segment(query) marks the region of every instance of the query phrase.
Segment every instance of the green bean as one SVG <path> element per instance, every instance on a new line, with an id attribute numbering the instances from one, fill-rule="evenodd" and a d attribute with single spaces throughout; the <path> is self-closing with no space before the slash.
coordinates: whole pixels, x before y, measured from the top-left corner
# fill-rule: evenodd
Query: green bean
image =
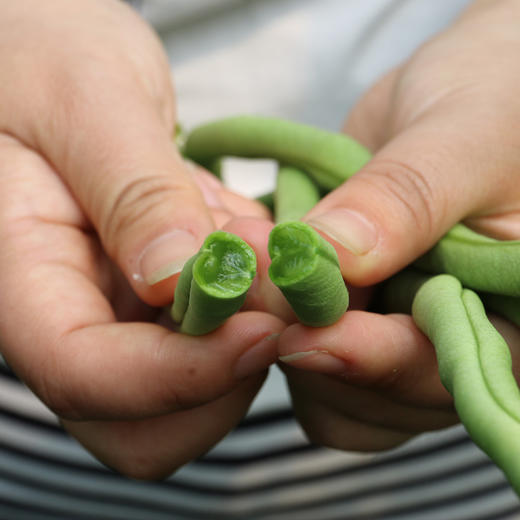
<path id="1" fill-rule="evenodd" d="M 179 324 L 181 332 L 192 335 L 206 334 L 216 329 L 229 317 L 240 309 L 244 302 L 249 288 L 256 273 L 256 257 L 250 246 L 237 236 L 223 231 L 216 231 L 207 237 L 199 252 L 186 263 L 179 278 L 171 311 L 172 319 Z"/>
<path id="2" fill-rule="evenodd" d="M 276 189 L 274 196 L 274 209 L 275 221 L 278 223 L 298 220 L 306 214 L 320 199 L 320 195 L 318 189 L 312 180 L 303 172 L 297 168 L 286 166 L 281 166 L 278 172 Z"/>
<path id="3" fill-rule="evenodd" d="M 271 158 L 302 169 L 310 175 L 318 185 L 326 189 L 333 189 L 350 177 L 370 159 L 370 152 L 357 142 L 346 135 L 330 132 L 309 126 L 280 119 L 254 116 L 238 116 L 206 124 L 193 130 L 186 140 L 184 152 L 191 159 L 210 169 L 215 159 L 222 156 L 232 156 L 258 158 Z"/>
<path id="4" fill-rule="evenodd" d="M 430 339 L 435 346 L 441 379 L 444 385 L 452 395 L 458 415 L 474 442 L 490 456 L 504 472 L 516 492 L 520 492 L 520 392 L 512 374 L 512 363 L 509 348 L 498 332 L 487 319 L 484 308 L 476 293 L 468 289 L 463 289 L 459 281 L 451 275 L 438 275 L 424 283 L 417 292 L 412 308 L 413 317 L 418 326 Z"/>
<path id="5" fill-rule="evenodd" d="M 458 224 L 447 233 L 433 248 L 414 264 L 421 268 L 433 273 L 448 273 L 457 277 L 464 286 L 480 291 L 513 296 L 520 296 L 520 241 L 499 241 L 474 232 L 462 224 Z"/>
<path id="6" fill-rule="evenodd" d="M 272 262 L 269 268 L 269 275 L 274 284 L 279 287 L 300 320 L 303 324 L 314 327 L 327 326 L 337 321 L 345 312 L 348 306 L 348 292 L 342 277 L 336 252 L 331 244 L 326 241 L 310 226 L 302 222 L 287 222 L 276 225 L 270 233 L 268 249 Z"/>

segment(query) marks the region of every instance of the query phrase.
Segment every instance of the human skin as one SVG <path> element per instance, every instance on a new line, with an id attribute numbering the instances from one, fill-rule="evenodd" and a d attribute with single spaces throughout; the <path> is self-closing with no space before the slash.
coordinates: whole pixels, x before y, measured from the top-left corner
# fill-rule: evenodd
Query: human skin
<path id="1" fill-rule="evenodd" d="M 160 307 L 171 301 L 178 270 L 199 248 L 206 235 L 237 213 L 266 217 L 266 212 L 257 204 L 234 195 L 201 172 L 185 164 L 171 142 L 175 121 L 174 98 L 168 61 L 156 36 L 130 8 L 115 0 L 53 0 L 49 2 L 22 0 L 2 3 L 0 7 L 0 187 L 0 352 L 19 377 L 59 416 L 67 429 L 104 463 L 134 478 L 159 478 L 206 451 L 241 419 L 261 384 L 267 367 L 277 359 L 275 334 L 285 326 L 275 316 L 253 312 L 232 317 L 220 330 L 202 338 L 185 337 L 158 324 Z"/>
<path id="2" fill-rule="evenodd" d="M 503 240 L 520 238 L 519 192 L 520 102 L 516 93 L 520 72 L 515 64 L 520 51 L 520 36 L 517 29 L 520 18 L 520 1 L 514 0 L 476 2 L 447 30 L 422 46 L 405 64 L 387 74 L 354 107 L 344 129 L 376 154 L 364 169 L 324 199 L 304 218 L 335 245 L 345 279 L 355 285 L 369 287 L 414 261 L 459 220 L 477 231 Z M 457 421 L 449 394 L 440 383 L 433 347 L 408 316 L 367 313 L 360 306 L 349 312 L 335 325 L 317 331 L 294 323 L 279 338 L 281 365 L 287 375 L 296 414 L 311 440 L 337 449 L 376 451 L 396 446 L 420 432 L 442 428 Z M 510 345 L 516 376 L 519 372 L 519 329 L 501 319 L 492 319 Z"/>

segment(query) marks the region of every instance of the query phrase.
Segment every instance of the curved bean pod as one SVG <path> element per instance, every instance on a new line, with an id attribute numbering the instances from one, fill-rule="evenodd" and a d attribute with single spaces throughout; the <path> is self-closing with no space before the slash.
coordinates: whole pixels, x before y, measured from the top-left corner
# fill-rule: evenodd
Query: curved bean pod
<path id="1" fill-rule="evenodd" d="M 350 177 L 370 159 L 370 152 L 360 144 L 346 135 L 326 131 L 321 129 L 276 118 L 253 116 L 236 116 L 203 125 L 192 131 L 185 142 L 184 154 L 210 170 L 215 159 L 222 156 L 232 156 L 258 158 L 270 158 L 300 168 L 309 174 L 318 185 L 326 189 L 333 189 Z"/>
<path id="2" fill-rule="evenodd" d="M 237 236 L 223 231 L 216 231 L 207 237 L 199 252 L 186 263 L 179 278 L 171 311 L 172 319 L 179 324 L 181 332 L 192 335 L 203 335 L 215 330 L 229 317 L 239 310 L 244 302 L 249 288 L 256 273 L 256 256 L 250 246 Z"/>
<path id="3" fill-rule="evenodd" d="M 431 340 L 435 347 L 442 382 L 452 395 L 458 415 L 474 442 L 490 456 L 504 472 L 516 492 L 520 492 L 520 391 L 512 374 L 512 364 L 509 348 L 498 332 L 487 319 L 484 308 L 476 293 L 462 287 L 457 279 L 449 275 L 438 275 L 424 283 L 416 294 L 412 308 L 413 317 L 418 326 Z"/>
<path id="4" fill-rule="evenodd" d="M 272 262 L 269 268 L 269 275 L 274 284 L 278 286 L 303 324 L 314 327 L 327 326 L 337 321 L 347 310 L 349 299 L 348 292 L 342 277 L 336 252 L 332 245 L 325 240 L 310 226 L 302 222 L 289 222 L 279 224 L 272 229 L 269 239 L 268 249 Z"/>

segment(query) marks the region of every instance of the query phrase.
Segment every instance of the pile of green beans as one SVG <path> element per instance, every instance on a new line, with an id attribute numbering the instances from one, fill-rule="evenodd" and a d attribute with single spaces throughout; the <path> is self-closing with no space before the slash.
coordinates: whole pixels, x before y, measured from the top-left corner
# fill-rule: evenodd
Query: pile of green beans
<path id="1" fill-rule="evenodd" d="M 414 263 L 415 271 L 404 270 L 385 284 L 383 297 L 390 311 L 411 313 L 417 326 L 429 337 L 435 348 L 442 382 L 452 395 L 459 417 L 472 438 L 502 469 L 516 491 L 520 496 L 520 392 L 513 376 L 509 347 L 487 318 L 484 305 L 520 326 L 520 241 L 500 241 L 475 233 L 462 224 L 457 224 L 429 251 Z M 302 323 L 312 326 L 328 326 L 342 317 L 348 305 L 348 296 L 334 249 L 309 226 L 298 221 L 323 195 L 346 181 L 371 159 L 370 152 L 350 137 L 280 119 L 252 116 L 239 116 L 213 122 L 197 128 L 187 136 L 183 150 L 185 156 L 218 174 L 222 157 L 270 158 L 279 161 L 279 175 L 275 192 L 261 198 L 274 209 L 276 225 L 271 234 L 268 247 L 272 262 L 269 270 L 272 281 L 280 288 Z"/>

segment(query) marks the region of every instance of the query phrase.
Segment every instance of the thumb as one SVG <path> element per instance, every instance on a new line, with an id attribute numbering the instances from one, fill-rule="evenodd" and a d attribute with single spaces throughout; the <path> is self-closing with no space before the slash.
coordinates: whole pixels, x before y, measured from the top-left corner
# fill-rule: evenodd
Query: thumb
<path id="1" fill-rule="evenodd" d="M 336 246 L 344 278 L 354 285 L 370 285 L 381 281 L 410 263 L 430 248 L 449 228 L 469 215 L 477 215 L 493 209 L 509 190 L 516 191 L 512 185 L 511 168 L 503 164 L 498 168 L 501 146 L 493 132 L 476 126 L 470 111 L 454 104 L 438 107 L 392 137 L 382 146 L 362 170 L 325 198 L 304 218 Z M 369 144 L 378 140 L 368 137 L 365 129 L 364 141 Z M 496 155 L 487 153 L 490 149 L 498 151 Z"/>
<path id="2" fill-rule="evenodd" d="M 51 148 L 54 164 L 71 189 L 96 229 L 105 250 L 120 268 L 138 295 L 147 303 L 160 306 L 171 300 L 173 292 L 172 275 L 180 272 L 186 260 L 198 251 L 204 239 L 214 226 L 201 194 L 184 162 L 172 144 L 170 130 L 153 105 L 137 91 L 120 94 L 116 103 L 107 96 L 97 100 L 96 113 L 82 118 L 84 124 L 81 132 L 69 132 L 64 124 L 58 130 L 68 134 L 60 140 L 64 144 L 65 152 Z"/>

